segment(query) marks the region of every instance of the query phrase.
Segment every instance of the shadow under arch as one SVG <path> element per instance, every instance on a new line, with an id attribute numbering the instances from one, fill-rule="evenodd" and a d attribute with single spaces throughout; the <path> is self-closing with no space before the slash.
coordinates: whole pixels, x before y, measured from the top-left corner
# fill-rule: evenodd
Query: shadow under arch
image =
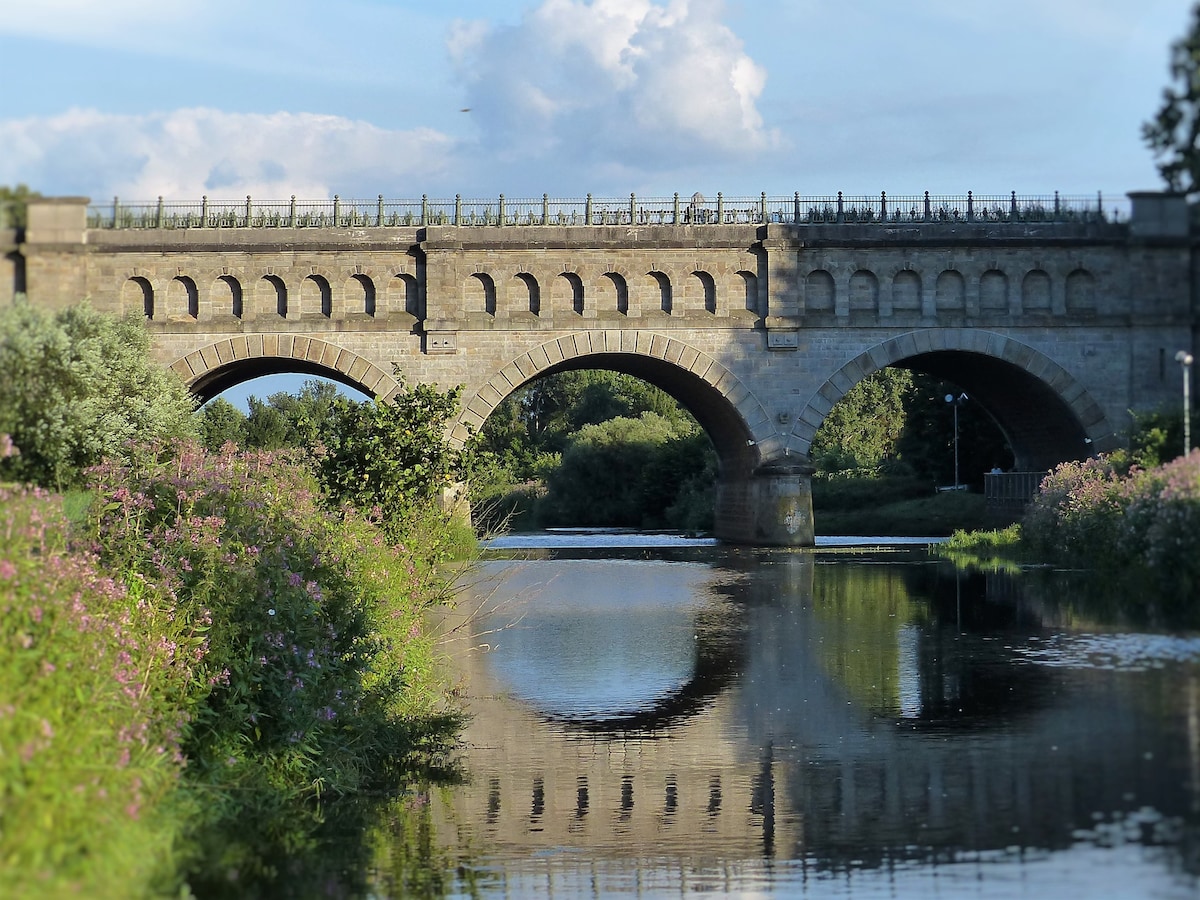
<path id="1" fill-rule="evenodd" d="M 389 398 L 399 386 L 395 378 L 363 357 L 329 342 L 314 338 L 288 335 L 244 335 L 216 342 L 195 350 L 174 362 L 170 368 L 178 373 L 203 403 L 227 389 L 255 377 L 276 374 L 309 374 L 332 379 L 371 396 Z"/>
<path id="2" fill-rule="evenodd" d="M 724 365 L 683 342 L 657 333 L 625 331 L 614 334 L 610 343 L 606 333 L 578 333 L 546 343 L 514 359 L 467 400 L 450 436 L 460 443 L 479 430 L 487 418 L 506 397 L 525 384 L 545 375 L 580 369 L 608 369 L 641 379 L 667 392 L 694 416 L 713 444 L 718 457 L 721 477 L 752 472 L 762 459 L 768 456 L 762 445 L 769 440 L 779 442 L 766 410 L 749 389 Z"/>
<path id="3" fill-rule="evenodd" d="M 955 383 L 989 412 L 1011 446 L 1017 471 L 1043 471 L 1063 462 L 1115 449 L 1120 443 L 1101 407 L 1072 375 L 1043 353 L 1011 337 L 980 330 L 947 330 L 929 329 L 897 336 L 866 350 L 834 373 L 801 410 L 789 439 L 790 448 L 806 456 L 817 430 L 829 411 L 854 385 L 883 368 L 896 367 L 926 374 Z"/>

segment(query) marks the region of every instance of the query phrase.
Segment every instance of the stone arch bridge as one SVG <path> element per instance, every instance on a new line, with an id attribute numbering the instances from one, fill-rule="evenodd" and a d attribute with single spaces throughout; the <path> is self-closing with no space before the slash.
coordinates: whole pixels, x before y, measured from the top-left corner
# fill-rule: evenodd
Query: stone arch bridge
<path id="1" fill-rule="evenodd" d="M 884 366 L 906 367 L 952 380 L 988 410 L 1009 440 L 1018 469 L 1033 471 L 1118 446 L 1131 412 L 1179 402 L 1180 372 L 1173 355 L 1194 345 L 1193 250 L 1182 196 L 1132 193 L 1129 215 L 1115 216 L 1053 200 L 985 203 L 969 196 L 949 205 L 877 199 L 819 204 L 795 198 L 734 204 L 693 202 L 549 204 L 464 209 L 463 203 L 363 204 L 258 204 L 90 208 L 85 198 L 54 198 L 31 202 L 25 230 L 0 230 L 0 294 L 24 292 L 37 305 L 53 308 L 88 298 L 95 308 L 143 316 L 157 356 L 205 398 L 249 377 L 278 372 L 321 373 L 386 399 L 397 388 L 393 370 L 409 381 L 464 386 L 464 407 L 451 436 L 464 440 L 510 392 L 543 374 L 575 368 L 606 368 L 629 373 L 666 389 L 694 414 L 709 434 L 721 458 L 715 531 L 727 540 L 774 545 L 812 545 L 808 453 L 815 432 L 830 409 L 852 386 Z"/>

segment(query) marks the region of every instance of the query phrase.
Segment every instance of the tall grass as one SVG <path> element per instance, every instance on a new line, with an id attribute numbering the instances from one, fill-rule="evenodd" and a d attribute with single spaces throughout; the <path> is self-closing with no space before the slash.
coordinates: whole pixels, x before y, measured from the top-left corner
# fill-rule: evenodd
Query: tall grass
<path id="1" fill-rule="evenodd" d="M 154 896 L 177 893 L 184 883 L 201 895 L 253 896 L 271 892 L 280 862 L 308 843 L 323 814 L 320 801 L 353 795 L 398 775 L 432 745 L 425 738 L 452 723 L 423 614 L 449 590 L 438 565 L 460 541 L 431 513 L 411 516 L 412 530 L 395 543 L 372 518 L 349 508 L 331 510 L 309 471 L 280 453 L 209 453 L 184 444 L 140 455 L 136 464 L 107 463 L 92 471 L 93 495 L 86 512 L 72 499 L 73 527 L 62 513 L 62 500 L 39 491 L 8 488 L 0 508 L 0 635 L 6 648 L 0 668 L 0 896 Z"/>

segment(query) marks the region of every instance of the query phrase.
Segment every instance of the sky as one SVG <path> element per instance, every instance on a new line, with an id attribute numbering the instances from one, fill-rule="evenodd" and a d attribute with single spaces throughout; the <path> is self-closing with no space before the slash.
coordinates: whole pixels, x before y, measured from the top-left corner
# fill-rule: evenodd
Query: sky
<path id="1" fill-rule="evenodd" d="M 1162 186 L 1140 128 L 1155 113 L 1168 79 L 1169 46 L 1189 27 L 1191 0 L 842 0 L 338 0 L 0 0 L 0 53 L 8 78 L 0 99 L 0 184 L 24 184 L 46 195 L 84 195 L 98 202 L 209 199 L 364 198 L 495 198 L 668 196 L 723 193 L 728 197 L 848 194 L 1008 194 L 1121 195 Z"/>
<path id="2" fill-rule="evenodd" d="M 24 184 L 42 193 L 128 202 L 255 199 L 453 198 L 626 197 L 754 196 L 914 194 L 1052 194 L 1121 197 L 1128 191 L 1163 187 L 1140 126 L 1154 115 L 1168 81 L 1169 47 L 1190 25 L 1190 0 L 705 0 L 76 0 L 0 0 L 0 55 L 8 77 L 0 98 L 0 185 Z M 245 409 L 246 395 L 297 389 L 301 377 L 279 376 L 234 387 L 226 396 Z"/>

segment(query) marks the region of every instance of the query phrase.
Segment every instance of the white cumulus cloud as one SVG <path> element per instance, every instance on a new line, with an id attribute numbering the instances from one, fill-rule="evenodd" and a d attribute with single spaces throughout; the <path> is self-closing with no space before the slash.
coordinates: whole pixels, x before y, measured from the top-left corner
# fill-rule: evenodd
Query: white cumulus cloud
<path id="1" fill-rule="evenodd" d="M 544 158 L 583 172 L 631 172 L 750 159 L 779 145 L 779 136 L 765 126 L 756 105 L 766 83 L 766 71 L 745 53 L 742 41 L 722 22 L 723 4 L 718 0 L 547 0 L 514 25 L 499 27 L 463 22 L 449 43 L 482 144 L 509 161 Z"/>
<path id="2" fill-rule="evenodd" d="M 97 201 L 116 195 L 130 199 L 240 198 L 248 194 L 264 198 L 349 196 L 370 198 L 380 191 L 391 196 L 421 191 L 421 186 L 442 175 L 451 164 L 455 148 L 451 139 L 431 129 L 386 130 L 365 122 L 328 115 L 283 112 L 270 114 L 228 113 L 213 109 L 195 108 L 143 115 L 118 115 L 89 110 L 72 110 L 56 116 L 0 121 L 0 145 L 7 149 L 0 159 L 0 182 L 55 186 L 56 193 L 94 194 Z"/>

